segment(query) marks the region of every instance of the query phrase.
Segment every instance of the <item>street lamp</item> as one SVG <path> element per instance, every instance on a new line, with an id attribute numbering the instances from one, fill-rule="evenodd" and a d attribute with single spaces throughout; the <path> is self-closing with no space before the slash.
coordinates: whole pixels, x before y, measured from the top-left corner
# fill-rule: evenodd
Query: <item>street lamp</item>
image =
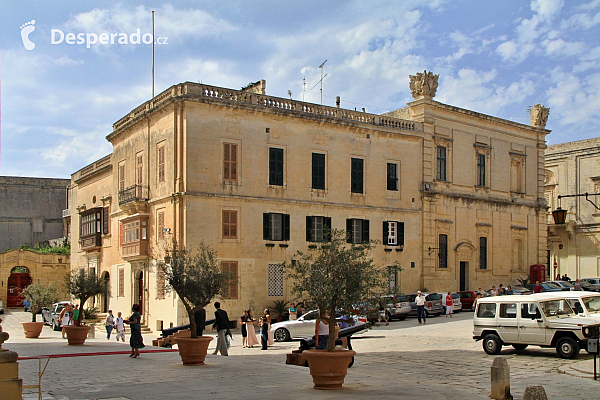
<path id="1" fill-rule="evenodd" d="M 552 211 L 552 213 L 555 224 L 560 225 L 565 224 L 566 218 L 567 210 L 562 209 L 560 205 L 562 198 L 571 197 L 584 197 L 589 202 L 598 210 L 600 209 L 593 201 L 589 199 L 589 196 L 600 196 L 600 193 L 590 193 L 592 194 L 586 192 L 582 194 L 560 195 L 558 197 L 559 202 L 559 206 L 556 210 Z"/>

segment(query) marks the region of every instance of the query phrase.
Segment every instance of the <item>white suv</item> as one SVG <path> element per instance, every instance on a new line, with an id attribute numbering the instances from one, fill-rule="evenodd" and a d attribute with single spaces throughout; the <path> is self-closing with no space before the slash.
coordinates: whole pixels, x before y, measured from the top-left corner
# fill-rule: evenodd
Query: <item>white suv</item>
<path id="1" fill-rule="evenodd" d="M 582 347 L 586 348 L 587 340 L 583 333 L 583 328 L 589 326 L 600 327 L 600 323 L 594 321 L 589 318 L 578 317 L 571 307 L 566 299 L 549 294 L 540 294 L 533 296 L 526 296 L 514 295 L 483 298 L 478 300 L 473 322 L 474 326 L 473 337 L 476 341 L 483 340 L 483 348 L 485 352 L 492 355 L 500 353 L 503 345 L 511 345 L 517 350 L 523 350 L 529 345 L 535 345 L 543 347 L 555 347 L 558 354 L 563 358 L 575 358 Z"/>

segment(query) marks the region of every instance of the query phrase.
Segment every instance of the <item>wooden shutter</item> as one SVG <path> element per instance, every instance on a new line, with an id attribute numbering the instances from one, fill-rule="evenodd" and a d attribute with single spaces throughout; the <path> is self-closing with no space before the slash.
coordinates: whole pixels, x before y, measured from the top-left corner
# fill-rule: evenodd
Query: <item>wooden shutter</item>
<path id="1" fill-rule="evenodd" d="M 142 185 L 143 181 L 143 155 L 139 155 L 138 154 L 136 163 L 137 167 L 137 183 L 138 185 Z"/>
<path id="2" fill-rule="evenodd" d="M 311 242 L 315 240 L 313 240 L 312 229 L 312 217 L 308 216 L 306 218 L 306 240 L 307 242 Z"/>
<path id="3" fill-rule="evenodd" d="M 263 239 L 266 240 L 270 240 L 270 213 L 263 213 Z"/>
<path id="4" fill-rule="evenodd" d="M 163 145 L 158 148 L 158 182 L 165 182 L 165 146 Z"/>
<path id="5" fill-rule="evenodd" d="M 283 233 L 282 231 L 283 236 L 282 240 L 286 241 L 290 240 L 290 215 L 288 214 L 283 214 L 282 221 L 283 229 Z"/>
<path id="6" fill-rule="evenodd" d="M 369 220 L 363 220 L 362 223 L 362 235 L 361 239 L 362 243 L 366 243 L 369 242 Z"/>
<path id="7" fill-rule="evenodd" d="M 122 221 L 119 225 L 120 229 L 119 238 L 119 243 L 121 247 L 123 244 L 123 224 Z"/>
<path id="8" fill-rule="evenodd" d="M 103 208 L 102 219 L 102 223 L 103 229 L 102 233 L 104 234 L 108 234 L 109 232 L 110 223 L 109 218 L 109 207 L 105 207 Z"/>
<path id="9" fill-rule="evenodd" d="M 383 221 L 383 242 L 384 246 L 387 246 L 389 242 L 389 226 L 388 221 Z"/>
<path id="10" fill-rule="evenodd" d="M 347 219 L 346 225 L 347 243 L 352 243 L 353 235 L 353 228 L 352 230 L 353 220 L 351 219 Z"/>
<path id="11" fill-rule="evenodd" d="M 329 217 L 324 217 L 323 220 L 323 238 L 325 242 L 330 242 L 331 240 L 331 218 Z"/>
<path id="12" fill-rule="evenodd" d="M 165 234 L 163 230 L 165 226 L 165 221 L 164 219 L 165 215 L 164 211 L 162 211 L 157 213 L 157 236 L 159 240 L 165 239 L 164 238 Z"/>
<path id="13" fill-rule="evenodd" d="M 398 222 L 397 225 L 397 236 L 398 240 L 397 243 L 399 246 L 403 246 L 404 244 L 404 223 L 402 222 Z"/>

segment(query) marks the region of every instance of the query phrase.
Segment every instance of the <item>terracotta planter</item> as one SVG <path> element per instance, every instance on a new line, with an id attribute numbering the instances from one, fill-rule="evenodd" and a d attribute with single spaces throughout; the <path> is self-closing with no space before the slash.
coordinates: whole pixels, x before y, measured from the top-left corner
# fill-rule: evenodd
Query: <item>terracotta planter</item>
<path id="1" fill-rule="evenodd" d="M 44 324 L 43 322 L 22 322 L 22 323 L 26 338 L 38 338 L 40 335 L 42 331 Z"/>
<path id="2" fill-rule="evenodd" d="M 83 345 L 88 334 L 90 327 L 88 326 L 78 326 L 70 325 L 64 327 L 67 337 L 69 345 Z"/>
<path id="3" fill-rule="evenodd" d="M 356 352 L 352 350 L 334 350 L 332 353 L 325 350 L 306 350 L 301 354 L 306 355 L 308 361 L 310 372 L 312 376 L 315 389 L 341 389 L 346 375 L 348 367 L 352 359 Z"/>
<path id="4" fill-rule="evenodd" d="M 178 347 L 180 356 L 184 365 L 200 365 L 204 364 L 209 344 L 213 339 L 213 337 L 205 336 L 194 338 L 175 337 L 175 341 Z"/>

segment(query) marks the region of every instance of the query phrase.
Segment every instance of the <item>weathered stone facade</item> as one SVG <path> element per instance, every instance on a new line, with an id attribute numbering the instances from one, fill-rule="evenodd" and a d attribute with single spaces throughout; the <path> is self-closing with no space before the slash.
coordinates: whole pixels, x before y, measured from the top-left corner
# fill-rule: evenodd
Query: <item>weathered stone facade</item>
<path id="1" fill-rule="evenodd" d="M 66 207 L 66 195 L 70 180 L 66 179 L 38 178 L 0 176 L 0 251 L 17 248 L 24 245 L 34 246 L 39 243 L 53 239 L 63 237 L 63 211 Z"/>
<path id="2" fill-rule="evenodd" d="M 414 86 L 415 100 L 402 109 L 382 116 L 268 96 L 258 92 L 240 91 L 187 82 L 173 86 L 117 121 L 107 139 L 114 145 L 112 154 L 73 174 L 73 221 L 72 268 L 91 267 L 110 279 L 112 295 L 108 302 L 113 310 L 127 311 L 133 302 L 141 302 L 145 321 L 151 329 L 183 323 L 183 308 L 172 295 L 164 293 L 154 264 L 163 257 L 155 250 L 170 239 L 192 248 L 203 240 L 216 249 L 224 266 L 238 275 L 238 286 L 230 288 L 223 305 L 234 319 L 245 308 L 261 309 L 280 299 L 293 300 L 279 264 L 321 237 L 323 227 L 350 229 L 354 240 L 373 239 L 383 242 L 373 252 L 374 261 L 384 268 L 398 262 L 404 270 L 389 277 L 390 290 L 410 292 L 425 288 L 434 291 L 468 289 L 483 285 L 513 282 L 516 277 L 528 275 L 528 266 L 546 260 L 546 214 L 543 197 L 545 136 L 549 131 L 434 102 L 437 76 L 426 76 L 427 90 Z M 89 224 L 90 213 L 96 214 L 100 230 L 74 240 L 84 217 Z"/>
<path id="3" fill-rule="evenodd" d="M 596 138 L 547 146 L 545 163 L 546 171 L 545 193 L 550 211 L 556 210 L 560 206 L 568 212 L 565 225 L 555 225 L 550 213 L 548 219 L 548 246 L 552 265 L 556 261 L 557 269 L 552 269 L 553 278 L 556 274 L 567 274 L 571 279 L 595 277 L 600 276 L 600 212 L 592 203 L 600 207 L 600 196 L 590 195 L 600 193 L 600 138 Z M 591 202 L 584 197 L 573 197 L 558 199 L 559 195 L 567 195 L 582 194 L 587 193 L 591 194 L 587 197 Z"/>

